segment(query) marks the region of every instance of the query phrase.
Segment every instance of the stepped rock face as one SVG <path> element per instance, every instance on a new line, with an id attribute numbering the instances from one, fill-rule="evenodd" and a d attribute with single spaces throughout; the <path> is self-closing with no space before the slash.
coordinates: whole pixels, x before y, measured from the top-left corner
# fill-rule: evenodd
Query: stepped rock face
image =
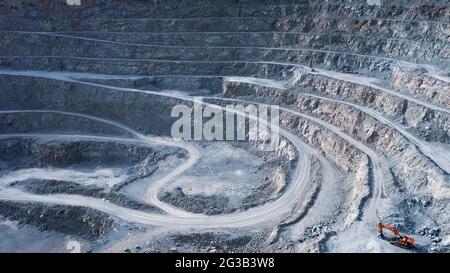
<path id="1" fill-rule="evenodd" d="M 449 1 L 359 0 L 314 1 L 190 0 L 145 1 L 141 0 L 13 1 L 0 2 L 0 241 L 0 252 L 66 252 L 75 243 L 80 251 L 111 252 L 236 252 L 448 252 L 450 248 L 450 104 L 450 6 Z M 380 220 L 417 239 L 415 249 L 401 249 L 378 237 L 376 225 Z M 252 128 L 253 122 L 271 122 L 270 135 L 275 132 L 280 136 L 270 149 L 262 149 L 267 142 L 259 137 L 267 133 L 262 125 Z M 191 117 L 182 128 L 195 138 L 178 139 L 173 136 L 183 110 Z M 200 119 L 194 118 L 201 98 Z M 244 117 L 243 128 L 239 127 L 238 116 Z M 238 121 L 228 122 L 229 115 Z M 267 107 L 271 115 L 262 114 Z"/>

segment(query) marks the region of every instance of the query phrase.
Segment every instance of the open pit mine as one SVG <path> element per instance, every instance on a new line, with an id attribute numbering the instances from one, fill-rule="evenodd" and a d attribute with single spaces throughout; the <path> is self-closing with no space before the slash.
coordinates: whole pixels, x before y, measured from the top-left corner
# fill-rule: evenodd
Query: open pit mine
<path id="1" fill-rule="evenodd" d="M 0 0 L 0 252 L 220 252 L 450 252 L 450 2 L 445 0 L 254 0 Z"/>

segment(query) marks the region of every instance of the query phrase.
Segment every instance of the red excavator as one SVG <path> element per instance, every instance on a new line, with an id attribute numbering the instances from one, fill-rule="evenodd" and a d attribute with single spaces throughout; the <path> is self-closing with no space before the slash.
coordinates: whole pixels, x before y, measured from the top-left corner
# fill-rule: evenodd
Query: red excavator
<path id="1" fill-rule="evenodd" d="M 378 228 L 380 237 L 388 241 L 393 245 L 407 249 L 410 249 L 414 248 L 414 238 L 399 233 L 397 229 L 391 226 L 385 225 L 381 223 L 378 223 Z M 387 234 L 383 233 L 384 229 L 390 232 Z"/>

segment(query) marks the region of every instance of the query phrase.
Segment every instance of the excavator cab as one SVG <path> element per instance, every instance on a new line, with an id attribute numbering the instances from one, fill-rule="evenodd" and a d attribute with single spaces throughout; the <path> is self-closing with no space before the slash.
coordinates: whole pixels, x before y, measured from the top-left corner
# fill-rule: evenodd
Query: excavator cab
<path id="1" fill-rule="evenodd" d="M 411 249 L 414 248 L 414 238 L 411 237 L 403 234 L 399 233 L 397 229 L 391 226 L 385 225 L 381 223 L 378 223 L 378 228 L 380 237 L 388 241 L 393 245 L 403 248 L 407 249 Z"/>

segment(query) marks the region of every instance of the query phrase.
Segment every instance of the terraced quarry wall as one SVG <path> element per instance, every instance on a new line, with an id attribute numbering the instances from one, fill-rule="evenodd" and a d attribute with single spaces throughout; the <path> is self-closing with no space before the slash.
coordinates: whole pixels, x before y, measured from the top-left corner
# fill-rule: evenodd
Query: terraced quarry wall
<path id="1" fill-rule="evenodd" d="M 394 252 L 403 251 L 448 252 L 450 245 L 449 207 L 450 191 L 450 4 L 446 1 L 351 1 L 249 1 L 178 0 L 158 1 L 81 1 L 81 5 L 67 5 L 65 1 L 24 1 L 2 1 L 0 6 L 0 165 L 0 238 L 6 238 L 0 251 L 65 251 L 64 234 L 80 242 L 82 251 L 107 252 L 185 251 L 192 252 Z M 273 150 L 261 151 L 248 132 L 245 140 L 177 140 L 172 138 L 172 128 L 177 119 L 172 113 L 175 106 L 193 107 L 199 97 L 204 104 L 229 113 L 227 105 L 278 106 L 280 140 Z M 415 237 L 417 244 L 415 251 L 399 249 L 378 237 L 377 224 L 380 219 Z M 33 249 L 21 239 L 37 233 Z M 258 120 L 269 120 L 237 111 L 232 112 Z"/>

